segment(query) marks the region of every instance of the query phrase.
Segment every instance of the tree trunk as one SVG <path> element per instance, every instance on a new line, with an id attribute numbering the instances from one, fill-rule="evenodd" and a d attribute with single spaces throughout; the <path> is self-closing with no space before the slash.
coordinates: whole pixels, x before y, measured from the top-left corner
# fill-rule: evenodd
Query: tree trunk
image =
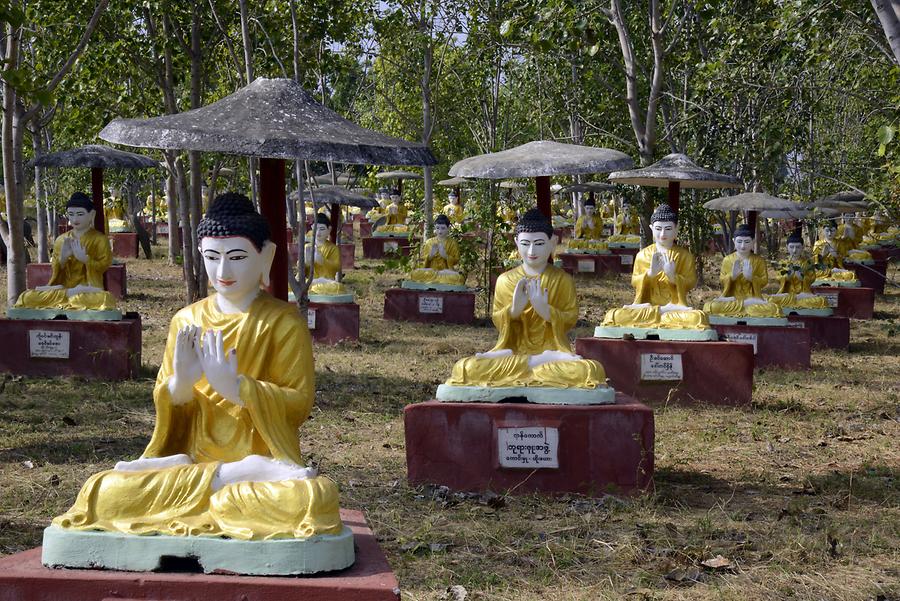
<path id="1" fill-rule="evenodd" d="M 2 138 L 4 189 L 6 198 L 7 223 L 0 221 L 0 234 L 7 249 L 7 298 L 8 306 L 13 306 L 21 293 L 25 290 L 25 259 L 23 217 L 23 208 L 19 201 L 17 158 L 21 161 L 21 127 L 17 91 L 4 78 L 3 83 L 3 99 Z M 18 64 L 20 30 L 8 24 L 6 28 L 6 42 L 5 58 L 7 68 L 16 68 Z"/>
<path id="2" fill-rule="evenodd" d="M 900 66 L 900 4 L 895 0 L 870 0 L 891 48 L 896 63 Z"/>
<path id="3" fill-rule="evenodd" d="M 425 48 L 422 78 L 423 122 L 423 130 L 422 141 L 425 146 L 429 146 L 433 128 L 431 80 L 433 57 L 433 50 L 429 36 L 429 40 Z M 424 227 L 424 240 L 432 236 L 433 205 L 432 166 L 425 166 L 423 183 L 424 189 L 423 211 Z M 426 22 L 423 17 L 422 23 Z"/>
<path id="4" fill-rule="evenodd" d="M 50 261 L 46 212 L 46 196 L 43 184 L 43 167 L 34 166 L 34 189 L 37 212 L 37 235 L 38 261 L 45 263 Z M 42 129 L 36 118 L 35 123 L 35 128 L 32 137 L 35 160 L 44 154 Z"/>
<path id="5" fill-rule="evenodd" d="M 197 235 L 197 229 L 202 216 L 202 180 L 203 176 L 200 155 L 199 151 L 193 151 L 188 154 L 191 173 L 190 182 L 190 218 L 191 250 L 193 254 L 193 276 L 196 282 L 197 297 L 205 297 L 207 293 L 207 280 L 204 264 L 201 257 Z M 193 6 L 192 17 L 190 58 L 191 62 L 191 93 L 190 97 L 191 109 L 201 108 L 202 76 L 202 58 L 201 15 L 199 2 L 195 2 Z"/>
<path id="6" fill-rule="evenodd" d="M 179 225 L 179 218 L 176 211 L 178 194 L 177 189 L 177 180 L 170 163 L 169 171 L 166 180 L 167 214 L 167 218 L 169 226 L 168 248 L 168 261 L 170 265 L 175 265 L 175 258 L 181 251 L 181 231 Z"/>

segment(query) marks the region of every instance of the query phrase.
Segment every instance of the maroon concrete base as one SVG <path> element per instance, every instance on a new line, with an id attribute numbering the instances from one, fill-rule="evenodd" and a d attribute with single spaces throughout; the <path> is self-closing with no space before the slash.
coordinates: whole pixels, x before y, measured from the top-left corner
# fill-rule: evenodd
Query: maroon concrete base
<path id="1" fill-rule="evenodd" d="M 755 367 L 760 368 L 766 368 L 770 367 L 795 370 L 803 370 L 810 369 L 811 343 L 811 332 L 806 328 L 770 326 L 726 325 L 714 325 L 721 338 L 734 342 L 744 342 L 755 346 Z"/>
<path id="2" fill-rule="evenodd" d="M 621 260 L 619 256 L 613 254 L 605 255 L 600 255 L 577 253 L 564 253 L 557 256 L 562 262 L 562 268 L 571 273 L 586 276 L 601 277 L 607 275 L 617 275 L 620 271 Z"/>
<path id="3" fill-rule="evenodd" d="M 828 317 L 788 315 L 789 322 L 802 323 L 805 328 L 810 330 L 811 343 L 813 348 L 830 348 L 842 350 L 849 350 L 850 340 L 850 322 L 848 317 L 840 316 L 829 316 Z"/>
<path id="4" fill-rule="evenodd" d="M 350 243 L 340 245 L 341 261 L 342 269 L 344 271 L 355 268 L 355 244 Z"/>
<path id="5" fill-rule="evenodd" d="M 554 228 L 554 233 L 557 237 L 557 241 L 561 242 L 566 239 L 572 237 L 574 229 L 572 226 L 565 226 L 567 227 Z"/>
<path id="6" fill-rule="evenodd" d="M 812 287 L 813 293 L 829 298 L 829 306 L 834 309 L 834 315 L 858 319 L 872 319 L 874 312 L 875 290 L 871 288 L 857 287 Z M 837 294 L 837 306 L 833 304 L 834 294 Z"/>
<path id="7" fill-rule="evenodd" d="M 342 240 L 348 242 L 353 242 L 354 236 L 354 225 L 352 221 L 344 222 L 341 227 L 342 227 L 341 231 L 342 235 Z"/>
<path id="8" fill-rule="evenodd" d="M 641 249 L 623 248 L 611 248 L 610 250 L 612 254 L 617 255 L 620 259 L 620 273 L 631 274 L 633 270 L 634 259 L 639 251 Z"/>
<path id="9" fill-rule="evenodd" d="M 127 295 L 127 270 L 125 264 L 114 264 L 104 273 L 104 288 L 112 294 L 116 299 L 124 299 Z M 26 266 L 26 288 L 31 289 L 48 284 L 52 273 L 52 265 L 49 263 L 31 263 Z"/>
<path id="10" fill-rule="evenodd" d="M 106 600 L 225 601 L 341 601 L 350 599 L 364 601 L 400 601 L 398 583 L 361 511 L 341 510 L 341 518 L 354 534 L 356 561 L 350 568 L 333 574 L 304 577 L 254 577 L 230 575 L 190 573 L 137 573 L 100 570 L 50 569 L 41 564 L 41 549 L 37 548 L 0 558 L 0 601 L 102 601 Z"/>
<path id="11" fill-rule="evenodd" d="M 846 264 L 847 268 L 853 270 L 862 287 L 874 289 L 875 294 L 884 294 L 885 283 L 887 276 L 887 258 L 875 261 L 874 265 L 857 265 L 850 263 Z"/>
<path id="12" fill-rule="evenodd" d="M 108 235 L 112 242 L 112 250 L 113 256 L 125 258 L 138 258 L 138 238 L 136 233 L 112 233 Z"/>
<path id="13" fill-rule="evenodd" d="M 329 344 L 333 344 L 345 340 L 358 340 L 360 327 L 360 312 L 359 305 L 355 303 L 321 303 L 309 302 L 308 323 L 313 340 Z"/>
<path id="14" fill-rule="evenodd" d="M 433 401 L 405 406 L 404 414 L 408 480 L 411 485 L 436 484 L 463 491 L 500 491 L 518 494 L 535 492 L 552 493 L 578 493 L 598 496 L 605 493 L 638 492 L 652 488 L 654 463 L 654 417 L 650 408 L 623 394 L 617 394 L 615 404 L 586 406 L 515 403 L 456 403 Z M 558 468 L 508 467 L 501 466 L 498 428 L 556 428 L 558 432 Z"/>
<path id="15" fill-rule="evenodd" d="M 293 230 L 289 227 L 287 228 L 286 229 L 286 243 L 288 244 L 292 244 L 294 240 L 294 234 Z"/>
<path id="16" fill-rule="evenodd" d="M 136 375 L 141 364 L 141 347 L 142 333 L 140 316 L 136 313 L 129 313 L 120 321 L 28 320 L 0 319 L 0 340 L 4 341 L 6 351 L 0 354 L 0 372 L 36 376 L 78 376 L 91 379 L 118 380 L 127 379 Z M 31 357 L 30 331 L 48 331 L 68 333 L 69 345 L 69 358 Z"/>
<path id="17" fill-rule="evenodd" d="M 730 342 L 719 342 L 604 339 L 598 338 L 578 338 L 576 342 L 576 352 L 586 358 L 595 359 L 602 364 L 612 387 L 641 401 L 674 401 L 684 404 L 707 403 L 717 405 L 747 405 L 751 400 L 753 381 L 754 359 L 752 345 Z M 654 380 L 642 379 L 642 355 L 653 354 L 680 356 L 682 380 Z"/>
<path id="18" fill-rule="evenodd" d="M 475 292 L 448 292 L 409 290 L 402 288 L 386 289 L 384 302 L 383 319 L 432 323 L 438 322 L 460 324 L 473 324 L 475 319 Z"/>
<path id="19" fill-rule="evenodd" d="M 401 253 L 408 256 L 410 252 L 411 239 L 403 238 L 379 237 L 361 237 L 363 245 L 363 257 L 369 259 L 382 259 L 390 250 L 393 245 Z"/>
<path id="20" fill-rule="evenodd" d="M 370 237 L 372 234 L 372 223 L 368 221 L 363 220 L 358 223 L 360 237 Z"/>

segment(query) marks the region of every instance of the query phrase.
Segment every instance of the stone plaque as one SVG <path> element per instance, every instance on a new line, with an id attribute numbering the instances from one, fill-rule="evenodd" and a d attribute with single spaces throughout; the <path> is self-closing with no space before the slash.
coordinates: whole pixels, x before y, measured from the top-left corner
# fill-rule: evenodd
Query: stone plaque
<path id="1" fill-rule="evenodd" d="M 307 313 L 308 327 L 309 330 L 313 330 L 316 329 L 316 320 L 317 316 L 316 313 L 316 309 L 308 309 Z"/>
<path id="2" fill-rule="evenodd" d="M 830 308 L 837 308 L 839 304 L 839 292 L 814 292 L 819 296 L 821 296 L 826 299 L 827 306 Z"/>
<path id="3" fill-rule="evenodd" d="M 30 357 L 35 358 L 45 358 L 68 359 L 70 351 L 70 332 L 64 331 L 29 330 L 29 339 Z"/>
<path id="4" fill-rule="evenodd" d="M 579 259 L 577 262 L 577 271 L 580 273 L 594 273 L 596 269 L 596 262 L 592 259 Z"/>
<path id="5" fill-rule="evenodd" d="M 621 260 L 621 265 L 633 265 L 634 261 L 634 256 L 630 254 L 623 254 L 619 256 Z"/>
<path id="6" fill-rule="evenodd" d="M 548 427 L 497 428 L 498 454 L 500 467 L 525 469 L 546 468 L 559 469 L 558 457 L 559 433 L 557 428 Z"/>
<path id="7" fill-rule="evenodd" d="M 386 252 L 393 252 L 398 251 L 399 247 L 399 243 L 396 241 L 385 241 L 382 249 Z"/>
<path id="8" fill-rule="evenodd" d="M 682 354 L 641 353 L 641 381 L 680 381 L 683 379 Z"/>
<path id="9" fill-rule="evenodd" d="M 437 296 L 429 296 L 423 295 L 418 297 L 419 307 L 419 313 L 426 314 L 439 314 L 443 313 L 443 297 Z"/>
<path id="10" fill-rule="evenodd" d="M 806 327 L 805 323 L 801 321 L 789 321 L 786 325 L 786 327 L 801 328 L 802 328 Z"/>
<path id="11" fill-rule="evenodd" d="M 169 235 L 169 228 L 168 224 L 157 224 L 157 234 L 160 235 Z"/>
<path id="12" fill-rule="evenodd" d="M 758 334 L 745 332 L 727 332 L 723 334 L 725 339 L 732 342 L 752 344 L 754 355 L 758 354 L 757 353 Z"/>

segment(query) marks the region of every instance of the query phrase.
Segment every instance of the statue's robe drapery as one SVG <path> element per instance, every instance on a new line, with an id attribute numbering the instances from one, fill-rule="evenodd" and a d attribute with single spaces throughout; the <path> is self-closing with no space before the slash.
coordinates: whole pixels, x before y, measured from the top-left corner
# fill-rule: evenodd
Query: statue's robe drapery
<path id="1" fill-rule="evenodd" d="M 811 287 L 816 278 L 815 271 L 810 260 L 804 256 L 797 260 L 786 260 L 779 262 L 777 267 L 779 288 L 776 294 L 767 296 L 768 300 L 786 309 L 827 309 L 827 299 L 823 297 L 812 294 Z"/>
<path id="2" fill-rule="evenodd" d="M 735 317 L 782 317 L 782 312 L 779 306 L 771 302 L 756 304 L 745 304 L 744 301 L 750 298 L 763 299 L 762 289 L 768 284 L 768 272 L 765 260 L 754 254 L 750 254 L 751 278 L 745 278 L 742 271 L 735 277 L 733 273 L 734 265 L 743 261 L 736 251 L 735 252 L 726 256 L 723 260 L 720 272 L 720 281 L 723 290 L 722 297 L 734 297 L 732 301 L 715 300 L 708 302 L 704 305 L 704 311 L 711 314 Z"/>
<path id="3" fill-rule="evenodd" d="M 574 228 L 574 238 L 578 239 L 601 240 L 603 233 L 603 219 L 595 214 L 591 219 L 589 224 L 586 216 L 582 216 L 577 219 Z"/>
<path id="4" fill-rule="evenodd" d="M 441 244 L 441 240 L 436 236 L 426 240 L 422 246 L 420 254 L 422 267 L 411 271 L 409 279 L 421 283 L 436 283 L 450 285 L 464 285 L 465 281 L 462 274 L 455 271 L 456 267 L 459 262 L 459 246 L 457 241 L 448 237 L 443 240 L 444 247 L 447 257 L 445 258 L 438 253 L 431 255 L 431 249 Z"/>

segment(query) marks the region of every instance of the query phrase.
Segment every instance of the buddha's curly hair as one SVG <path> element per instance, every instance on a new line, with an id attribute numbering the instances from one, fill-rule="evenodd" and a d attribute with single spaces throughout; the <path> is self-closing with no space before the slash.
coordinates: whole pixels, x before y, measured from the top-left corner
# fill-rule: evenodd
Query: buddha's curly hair
<path id="1" fill-rule="evenodd" d="M 271 239 L 270 228 L 265 218 L 257 212 L 253 204 L 247 196 L 234 192 L 228 192 L 219 195 L 212 202 L 198 225 L 197 235 L 199 240 L 208 237 L 220 238 L 237 236 L 244 237 L 251 241 L 260 252 L 265 242 Z"/>
<path id="2" fill-rule="evenodd" d="M 323 224 L 329 227 L 331 226 L 330 218 L 325 214 L 320 212 L 316 214 L 315 224 Z"/>
<path id="3" fill-rule="evenodd" d="M 651 216 L 650 221 L 651 224 L 658 222 L 671 222 L 678 223 L 678 213 L 672 209 L 670 205 L 663 203 L 658 205 Z"/>
<path id="4" fill-rule="evenodd" d="M 733 238 L 742 237 L 748 237 L 755 240 L 755 234 L 753 230 L 746 224 L 741 224 L 735 228 Z"/>
<path id="5" fill-rule="evenodd" d="M 554 232 L 553 227 L 550 221 L 539 209 L 535 207 L 527 211 L 519 220 L 515 229 L 515 234 L 524 233 L 545 233 L 550 240 L 553 236 Z"/>
<path id="6" fill-rule="evenodd" d="M 91 211 L 95 209 L 92 199 L 86 193 L 79 191 L 75 191 L 70 197 L 66 204 L 66 208 L 82 208 L 88 211 Z"/>
<path id="7" fill-rule="evenodd" d="M 440 224 L 445 225 L 449 227 L 451 223 L 449 219 L 446 215 L 442 214 L 440 214 L 435 218 L 434 223 L 435 225 Z"/>
<path id="8" fill-rule="evenodd" d="M 795 243 L 804 244 L 804 242 L 801 232 L 794 230 L 788 237 L 786 241 L 787 244 Z"/>

